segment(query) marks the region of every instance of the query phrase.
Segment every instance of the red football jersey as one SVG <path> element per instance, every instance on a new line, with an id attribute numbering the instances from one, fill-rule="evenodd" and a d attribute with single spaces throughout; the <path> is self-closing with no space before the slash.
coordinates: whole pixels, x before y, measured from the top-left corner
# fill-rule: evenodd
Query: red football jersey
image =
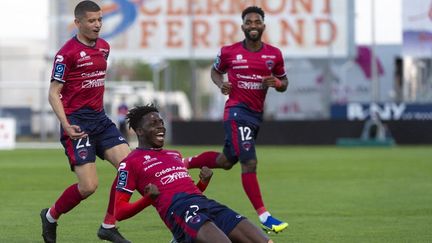
<path id="1" fill-rule="evenodd" d="M 182 160 L 181 154 L 177 151 L 170 150 L 154 149 L 138 149 L 131 152 L 123 161 L 119 166 L 119 170 L 117 186 L 117 190 L 133 193 L 136 189 L 141 195 L 145 194 L 144 190 L 145 186 L 151 183 L 157 186 L 160 192 L 153 205 L 157 210 L 163 219 L 176 193 L 203 194 L 196 186 Z"/>
<path id="2" fill-rule="evenodd" d="M 256 52 L 251 52 L 244 47 L 243 42 L 239 42 L 231 45 L 222 47 L 214 63 L 214 68 L 221 73 L 227 73 L 228 77 L 228 81 L 232 84 L 232 88 L 224 108 L 235 106 L 241 103 L 245 105 L 255 112 L 263 112 L 264 103 L 268 88 L 263 87 L 262 82 L 263 77 L 272 75 L 279 78 L 283 78 L 286 74 L 283 57 L 281 51 L 277 48 L 268 44 L 263 43 L 262 48 Z"/>
<path id="3" fill-rule="evenodd" d="M 66 115 L 85 107 L 99 112 L 103 110 L 103 100 L 105 80 L 107 65 L 107 59 L 109 54 L 110 48 L 109 44 L 101 38 L 97 39 L 95 46 L 91 47 L 83 44 L 74 36 L 62 47 L 56 55 L 53 66 L 51 81 L 55 80 L 64 84 L 61 93 L 61 100 L 63 104 Z"/>

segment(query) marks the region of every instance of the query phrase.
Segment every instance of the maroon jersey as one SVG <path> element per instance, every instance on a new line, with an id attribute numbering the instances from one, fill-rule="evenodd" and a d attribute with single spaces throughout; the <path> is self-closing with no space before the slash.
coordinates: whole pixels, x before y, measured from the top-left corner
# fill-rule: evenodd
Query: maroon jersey
<path id="1" fill-rule="evenodd" d="M 110 49 L 109 44 L 103 39 L 98 38 L 94 47 L 87 46 L 82 43 L 74 36 L 62 47 L 56 55 L 52 72 L 51 81 L 55 80 L 64 84 L 61 93 L 61 100 L 66 114 L 68 115 L 82 108 L 86 107 L 98 112 L 103 111 L 103 101 L 105 78 L 107 66 L 107 60 Z"/>
<path id="2" fill-rule="evenodd" d="M 283 57 L 281 51 L 277 48 L 268 44 L 263 43 L 262 47 L 259 51 L 255 52 L 248 51 L 244 46 L 243 42 L 239 42 L 231 45 L 222 47 L 214 63 L 214 67 L 217 71 L 228 75 L 228 80 L 232 85 L 231 91 L 225 105 L 225 109 L 241 104 L 256 112 L 263 112 L 264 102 L 267 92 L 267 87 L 263 87 L 262 82 L 263 77 L 272 75 L 276 77 L 281 78 L 286 75 Z"/>
<path id="3" fill-rule="evenodd" d="M 117 186 L 117 190 L 133 193 L 136 189 L 141 195 L 145 194 L 144 189 L 150 182 L 158 187 L 160 194 L 156 199 L 153 204 L 163 220 L 174 196 L 179 193 L 196 194 L 203 194 L 196 186 L 182 160 L 181 154 L 177 151 L 170 150 L 142 149 L 138 148 L 130 153 L 119 166 L 119 170 Z"/>

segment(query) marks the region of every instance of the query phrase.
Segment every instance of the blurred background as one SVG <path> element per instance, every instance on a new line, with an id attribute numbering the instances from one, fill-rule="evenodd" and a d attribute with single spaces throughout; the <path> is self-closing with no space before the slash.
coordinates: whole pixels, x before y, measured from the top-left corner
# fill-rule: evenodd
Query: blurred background
<path id="1" fill-rule="evenodd" d="M 265 121 L 258 142 L 265 144 L 336 144 L 340 138 L 359 138 L 372 114 L 377 114 L 388 129 L 389 135 L 398 144 L 432 144 L 432 24 L 432 0 L 426 0 L 214 0 L 179 1 L 165 0 L 96 0 L 104 11 L 104 23 L 102 35 L 111 45 L 105 95 L 105 110 L 118 125 L 124 110 L 139 104 L 155 103 L 161 108 L 169 129 L 169 142 L 173 144 L 223 144 L 222 116 L 225 98 L 210 79 L 211 65 L 221 46 L 242 40 L 241 11 L 249 5 L 259 5 L 266 12 L 264 41 L 279 47 L 284 55 L 289 82 L 288 91 L 282 94 L 269 90 L 265 110 Z M 1 0 L 0 20 L 0 148 L 12 148 L 22 142 L 54 142 L 58 140 L 59 124 L 47 100 L 52 65 L 56 52 L 75 32 L 73 21 L 73 10 L 78 0 Z"/>

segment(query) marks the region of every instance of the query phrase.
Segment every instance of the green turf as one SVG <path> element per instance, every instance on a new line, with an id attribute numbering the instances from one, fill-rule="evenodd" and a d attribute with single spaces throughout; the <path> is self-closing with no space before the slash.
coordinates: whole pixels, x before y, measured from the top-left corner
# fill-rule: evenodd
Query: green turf
<path id="1" fill-rule="evenodd" d="M 288 230 L 271 237 L 276 242 L 432 242 L 432 146 L 416 147 L 362 148 L 312 147 L 293 147 L 259 146 L 258 150 L 259 162 L 259 177 L 264 199 L 269 210 L 276 216 L 287 221 L 290 225 Z M 0 242 L 41 242 L 39 213 L 42 208 L 50 206 L 64 189 L 75 181 L 75 175 L 70 172 L 63 153 L 59 148 L 52 150 L 28 150 L 0 151 Z M 107 203 L 108 190 L 114 175 L 114 169 L 104 161 L 97 161 L 100 185 L 97 192 L 68 214 L 62 216 L 58 230 L 58 242 L 99 242 L 95 235 L 105 211 Z M 230 171 L 216 170 L 206 195 L 226 204 L 250 218 L 254 223 L 258 222 L 254 212 L 242 189 L 238 165 Z M 119 223 L 122 233 L 134 242 L 170 242 L 170 234 L 152 207 L 133 218 Z M 186 156 L 193 155 L 210 148 L 219 150 L 219 147 L 176 147 Z M 195 179 L 197 170 L 192 170 Z"/>

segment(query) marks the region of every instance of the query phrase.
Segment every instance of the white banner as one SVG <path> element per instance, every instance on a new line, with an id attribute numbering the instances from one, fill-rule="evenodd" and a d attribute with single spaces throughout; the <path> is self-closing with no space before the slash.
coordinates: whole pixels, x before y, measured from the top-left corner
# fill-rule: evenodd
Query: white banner
<path id="1" fill-rule="evenodd" d="M 260 6 L 266 14 L 265 19 L 266 29 L 263 37 L 264 41 L 279 47 L 287 58 L 310 57 L 316 58 L 332 56 L 337 57 L 346 57 L 349 53 L 353 46 L 353 0 L 247 0 L 143 0 L 139 1 L 117 0 L 102 1 L 104 16 L 104 24 L 102 36 L 106 38 L 112 46 L 112 54 L 116 56 L 161 59 L 180 59 L 193 57 L 207 59 L 214 58 L 221 46 L 241 41 L 244 37 L 241 27 L 241 13 L 244 8 L 253 5 Z M 73 11 L 73 6 L 64 7 L 61 2 L 51 1 L 58 9 L 70 11 L 69 16 Z M 73 36 L 74 30 L 71 17 L 68 27 L 70 31 L 69 36 Z M 55 28 L 54 30 L 64 30 L 64 28 Z"/>
<path id="2" fill-rule="evenodd" d="M 432 0 L 403 0 L 403 6 L 402 10 L 403 14 L 403 55 L 408 56 L 420 58 L 431 58 L 432 54 Z"/>
<path id="3" fill-rule="evenodd" d="M 13 149 L 15 148 L 16 128 L 16 121 L 12 118 L 0 118 L 0 150 L 5 149 Z"/>

